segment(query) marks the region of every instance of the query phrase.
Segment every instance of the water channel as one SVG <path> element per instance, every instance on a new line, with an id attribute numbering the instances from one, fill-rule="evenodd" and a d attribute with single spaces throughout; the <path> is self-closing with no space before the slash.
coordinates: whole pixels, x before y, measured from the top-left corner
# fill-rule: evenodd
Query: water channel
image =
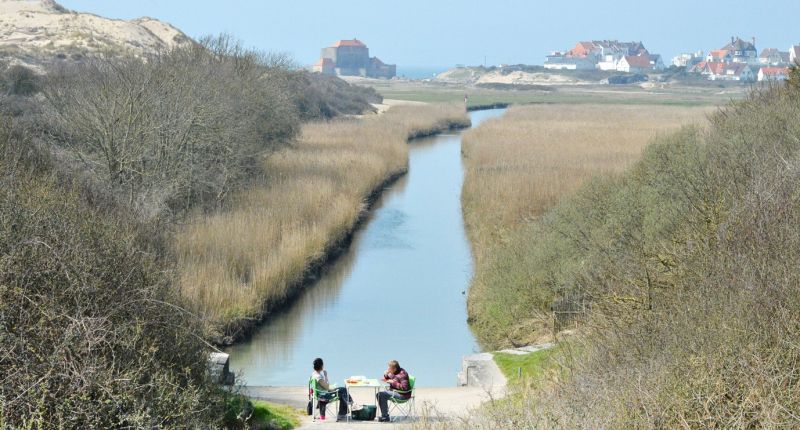
<path id="1" fill-rule="evenodd" d="M 472 273 L 472 258 L 463 223 L 460 200 L 463 177 L 460 134 L 446 134 L 410 142 L 409 172 L 385 191 L 356 235 L 348 251 L 325 270 L 320 279 L 284 310 L 273 315 L 248 341 L 229 348 L 232 371 L 241 372 L 247 385 L 296 386 L 306 384 L 314 357 L 324 358 L 331 379 L 339 382 L 351 375 L 381 376 L 389 359 L 397 359 L 417 380 L 420 386 L 455 386 L 462 356 L 479 350 L 466 321 L 466 293 Z M 484 120 L 502 115 L 503 109 L 471 112 L 473 128 Z"/>

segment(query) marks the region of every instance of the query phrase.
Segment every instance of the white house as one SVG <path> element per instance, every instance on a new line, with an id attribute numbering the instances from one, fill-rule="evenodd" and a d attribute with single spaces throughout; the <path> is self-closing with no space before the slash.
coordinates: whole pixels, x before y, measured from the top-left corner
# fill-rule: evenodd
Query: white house
<path id="1" fill-rule="evenodd" d="M 634 73 L 638 73 L 640 74 L 649 72 L 653 70 L 653 66 L 651 63 L 649 55 L 638 55 L 636 56 L 624 56 L 619 62 L 616 70 L 621 72 Z"/>
<path id="2" fill-rule="evenodd" d="M 789 70 L 788 67 L 763 67 L 759 69 L 758 76 L 758 81 L 784 81 L 788 79 Z"/>
<path id="3" fill-rule="evenodd" d="M 592 70 L 596 68 L 595 63 L 588 58 L 584 57 L 572 57 L 559 52 L 555 52 L 547 56 L 544 65 L 544 69 L 559 70 Z"/>
<path id="4" fill-rule="evenodd" d="M 703 61 L 704 55 L 703 51 L 699 51 L 695 53 L 682 53 L 672 58 L 672 65 L 679 67 L 690 67 L 702 61 Z"/>
<path id="5" fill-rule="evenodd" d="M 790 55 L 789 60 L 791 64 L 797 64 L 800 59 L 800 45 L 794 45 L 792 46 L 791 46 L 789 51 Z"/>

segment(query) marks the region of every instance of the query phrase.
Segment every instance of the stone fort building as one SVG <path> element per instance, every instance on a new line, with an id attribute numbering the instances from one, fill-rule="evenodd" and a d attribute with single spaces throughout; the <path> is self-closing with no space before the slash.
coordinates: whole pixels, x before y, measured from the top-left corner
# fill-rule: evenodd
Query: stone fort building
<path id="1" fill-rule="evenodd" d="M 313 66 L 313 70 L 323 74 L 337 76 L 357 76 L 375 78 L 391 78 L 396 76 L 396 65 L 386 64 L 376 57 L 369 57 L 369 49 L 364 43 L 357 39 L 350 40 L 340 40 L 333 45 L 322 49 L 320 60 Z"/>

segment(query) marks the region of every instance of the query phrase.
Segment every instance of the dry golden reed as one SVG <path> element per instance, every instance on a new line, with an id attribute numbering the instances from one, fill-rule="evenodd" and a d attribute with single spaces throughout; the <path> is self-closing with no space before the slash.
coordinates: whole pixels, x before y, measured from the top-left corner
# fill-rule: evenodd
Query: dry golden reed
<path id="1" fill-rule="evenodd" d="M 479 127 L 464 134 L 463 147 L 466 174 L 462 197 L 462 203 L 466 225 L 479 263 L 482 253 L 491 245 L 502 241 L 505 235 L 522 222 L 535 218 L 554 205 L 560 196 L 568 194 L 593 175 L 622 171 L 639 158 L 643 148 L 655 136 L 675 129 L 684 124 L 702 121 L 710 110 L 706 107 L 602 105 L 565 105 L 512 106 L 502 117 L 485 122 Z"/>
<path id="2" fill-rule="evenodd" d="M 462 108 L 454 105 L 426 105 L 422 106 L 397 106 L 382 115 L 307 124 L 298 139 L 290 146 L 266 157 L 263 163 L 264 177 L 263 184 L 238 193 L 227 209 L 208 215 L 199 215 L 176 235 L 175 247 L 179 262 L 181 292 L 197 312 L 218 328 L 228 329 L 248 319 L 259 318 L 266 307 L 282 301 L 298 287 L 309 268 L 325 259 L 329 250 L 351 233 L 367 206 L 367 198 L 390 178 L 406 171 L 408 159 L 407 139 L 411 136 L 427 134 L 470 123 Z"/>

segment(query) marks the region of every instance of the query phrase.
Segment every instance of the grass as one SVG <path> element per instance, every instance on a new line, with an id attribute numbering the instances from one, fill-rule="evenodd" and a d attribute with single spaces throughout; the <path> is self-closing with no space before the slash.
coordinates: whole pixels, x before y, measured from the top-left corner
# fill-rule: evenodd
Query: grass
<path id="1" fill-rule="evenodd" d="M 536 302 L 547 302 L 549 297 L 528 297 L 529 291 L 525 286 L 541 281 L 526 262 L 532 254 L 538 252 L 535 245 L 518 239 L 518 228 L 536 219 L 553 206 L 562 196 L 570 194 L 593 176 L 622 172 L 641 157 L 642 150 L 653 137 L 676 129 L 685 124 L 702 121 L 711 110 L 705 107 L 649 106 L 620 105 L 611 109 L 603 105 L 535 105 L 512 107 L 503 117 L 488 121 L 464 135 L 462 148 L 466 172 L 462 195 L 462 203 L 466 228 L 472 244 L 476 265 L 468 303 L 470 317 L 481 341 L 488 347 L 503 346 L 516 341 L 526 343 L 538 340 L 536 336 L 547 331 L 540 314 L 532 317 L 530 311 L 512 305 L 523 297 Z M 508 297 L 497 297 L 497 285 L 518 285 L 518 289 L 506 289 Z"/>
<path id="2" fill-rule="evenodd" d="M 278 428 L 282 430 L 290 430 L 300 426 L 300 419 L 301 411 L 286 405 L 278 405 L 263 401 L 252 401 L 253 407 L 253 413 L 251 419 L 251 426 L 254 428 Z M 272 427 L 267 426 L 272 425 Z"/>
<path id="3" fill-rule="evenodd" d="M 515 384 L 526 383 L 533 386 L 537 385 L 543 381 L 547 373 L 556 368 L 557 364 L 553 358 L 558 352 L 558 346 L 545 349 L 522 355 L 497 352 L 493 354 L 494 360 L 507 379 L 510 384 Z"/>
<path id="4" fill-rule="evenodd" d="M 263 165 L 264 177 L 262 183 L 236 195 L 225 210 L 197 216 L 176 235 L 175 247 L 180 266 L 182 295 L 188 299 L 195 311 L 207 319 L 226 336 L 234 339 L 241 334 L 241 329 L 262 317 L 264 310 L 283 302 L 301 286 L 309 270 L 325 261 L 330 252 L 349 237 L 368 206 L 368 198 L 389 180 L 407 171 L 408 149 L 406 143 L 409 138 L 469 125 L 469 120 L 461 107 L 450 105 L 396 106 L 384 114 L 362 118 L 307 124 L 294 144 L 265 158 Z"/>
<path id="5" fill-rule="evenodd" d="M 463 103 L 465 93 L 469 95 L 468 106 L 480 106 L 498 103 L 521 104 L 593 104 L 616 105 L 661 105 L 684 106 L 716 106 L 744 96 L 748 88 L 744 86 L 720 88 L 716 87 L 667 86 L 663 87 L 644 88 L 636 86 L 582 85 L 565 86 L 555 86 L 555 91 L 550 92 L 533 90 L 501 90 L 453 84 L 430 83 L 417 81 L 369 81 L 368 84 L 373 87 L 385 98 L 403 100 L 440 103 Z"/>

